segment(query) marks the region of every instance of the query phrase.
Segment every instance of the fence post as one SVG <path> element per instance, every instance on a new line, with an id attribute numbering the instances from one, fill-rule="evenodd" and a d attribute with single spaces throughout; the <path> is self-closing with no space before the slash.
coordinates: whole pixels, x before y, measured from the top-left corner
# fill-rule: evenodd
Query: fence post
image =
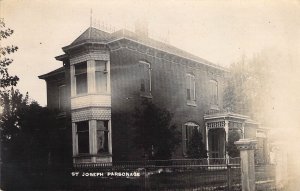
<path id="1" fill-rule="evenodd" d="M 235 144 L 240 151 L 241 163 L 241 175 L 242 191 L 255 191 L 255 170 L 254 155 L 254 151 L 257 140 L 247 139 L 239 139 L 241 140 L 235 142 Z"/>
<path id="2" fill-rule="evenodd" d="M 277 143 L 275 144 L 273 144 L 273 152 L 275 152 L 275 176 L 276 188 L 279 189 L 283 189 L 287 184 L 288 179 L 287 158 L 287 153 L 285 149 L 285 146 L 287 145 Z"/>
<path id="3" fill-rule="evenodd" d="M 232 179 L 231 172 L 231 168 L 230 164 L 227 164 L 227 179 L 228 187 L 228 191 L 231 191 L 232 189 Z"/>

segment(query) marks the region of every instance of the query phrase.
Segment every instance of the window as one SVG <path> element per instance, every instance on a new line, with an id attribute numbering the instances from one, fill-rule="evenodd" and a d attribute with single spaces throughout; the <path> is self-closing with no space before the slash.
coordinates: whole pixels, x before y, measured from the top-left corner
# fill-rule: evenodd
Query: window
<path id="1" fill-rule="evenodd" d="M 87 93 L 87 64 L 85 61 L 84 63 L 80 63 L 75 65 L 75 71 L 76 87 L 76 94 L 82 94 Z"/>
<path id="2" fill-rule="evenodd" d="M 210 80 L 210 103 L 213 105 L 218 105 L 218 82 L 215 80 Z"/>
<path id="3" fill-rule="evenodd" d="M 59 101 L 58 99 L 59 103 L 58 104 L 60 112 L 61 111 L 66 111 L 66 104 L 67 98 L 66 85 L 62 85 L 58 87 L 59 97 Z"/>
<path id="4" fill-rule="evenodd" d="M 187 74 L 186 79 L 187 96 L 187 100 L 190 101 L 195 101 L 196 99 L 195 84 L 195 76 L 191 74 Z"/>
<path id="5" fill-rule="evenodd" d="M 108 121 L 97 121 L 97 153 L 107 153 L 108 151 L 108 139 L 109 135 L 108 126 Z"/>
<path id="6" fill-rule="evenodd" d="M 149 63 L 142 61 L 140 61 L 139 64 L 141 77 L 140 82 L 140 91 L 147 94 L 151 94 L 151 67 Z"/>
<path id="7" fill-rule="evenodd" d="M 182 136 L 183 150 L 183 154 L 186 155 L 187 155 L 187 151 L 190 139 L 191 139 L 192 135 L 194 129 L 200 130 L 199 125 L 196 125 L 198 124 L 191 122 L 187 122 L 189 123 L 185 123 L 182 128 Z"/>
<path id="8" fill-rule="evenodd" d="M 89 152 L 89 122 L 87 121 L 84 121 L 76 123 L 77 130 L 76 135 L 77 133 L 78 147 L 78 154 L 88 154 Z"/>
<path id="9" fill-rule="evenodd" d="M 95 60 L 95 72 L 96 88 L 96 92 L 100 93 L 104 93 L 107 92 L 107 65 L 106 61 Z"/>

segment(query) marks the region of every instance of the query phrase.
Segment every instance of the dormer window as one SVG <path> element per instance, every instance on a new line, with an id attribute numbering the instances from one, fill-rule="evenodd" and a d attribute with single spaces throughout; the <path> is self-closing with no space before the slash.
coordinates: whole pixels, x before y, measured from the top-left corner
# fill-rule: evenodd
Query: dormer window
<path id="1" fill-rule="evenodd" d="M 99 93 L 106 93 L 107 91 L 107 62 L 105 61 L 96 60 L 95 63 L 95 70 L 96 92 Z"/>
<path id="2" fill-rule="evenodd" d="M 87 93 L 88 88 L 87 87 L 87 64 L 88 63 L 84 62 L 75 65 L 75 76 L 76 90 L 76 95 L 83 94 Z"/>

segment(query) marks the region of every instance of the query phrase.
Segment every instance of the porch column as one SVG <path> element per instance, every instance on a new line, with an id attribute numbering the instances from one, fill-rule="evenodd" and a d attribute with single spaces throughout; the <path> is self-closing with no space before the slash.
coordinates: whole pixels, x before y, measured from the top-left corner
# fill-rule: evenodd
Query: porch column
<path id="1" fill-rule="evenodd" d="M 225 150 L 225 154 L 224 155 L 227 160 L 229 158 L 228 153 L 226 147 L 226 145 L 228 142 L 229 126 L 229 121 L 227 120 L 225 120 L 225 127 L 224 125 L 225 133 L 225 144 L 224 145 L 225 149 L 223 150 Z"/>
<path id="2" fill-rule="evenodd" d="M 228 142 L 228 138 L 229 126 L 229 121 L 227 120 L 225 120 L 225 124 L 224 128 L 226 133 L 226 140 L 224 141 Z"/>
<path id="3" fill-rule="evenodd" d="M 205 123 L 206 131 L 206 143 L 207 157 L 208 165 L 209 163 L 209 146 L 208 137 L 208 133 L 209 129 L 208 128 L 207 123 Z"/>
<path id="4" fill-rule="evenodd" d="M 245 122 L 243 122 L 242 125 L 242 139 L 245 139 Z"/>
<path id="5" fill-rule="evenodd" d="M 256 140 L 246 139 L 239 139 L 241 140 L 235 142 L 235 144 L 240 151 L 241 163 L 241 173 L 242 191 L 255 191 L 255 169 L 254 156 L 254 152 L 255 146 L 257 142 Z"/>

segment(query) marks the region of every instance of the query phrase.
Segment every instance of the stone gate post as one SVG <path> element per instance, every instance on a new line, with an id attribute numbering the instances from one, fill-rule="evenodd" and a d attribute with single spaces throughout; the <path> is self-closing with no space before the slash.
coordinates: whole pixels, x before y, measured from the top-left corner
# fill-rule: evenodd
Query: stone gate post
<path id="1" fill-rule="evenodd" d="M 241 163 L 241 175 L 242 191 L 255 191 L 255 171 L 254 152 L 255 146 L 257 141 L 256 140 L 248 139 L 239 139 L 241 140 L 235 142 L 235 144 L 240 151 Z"/>

